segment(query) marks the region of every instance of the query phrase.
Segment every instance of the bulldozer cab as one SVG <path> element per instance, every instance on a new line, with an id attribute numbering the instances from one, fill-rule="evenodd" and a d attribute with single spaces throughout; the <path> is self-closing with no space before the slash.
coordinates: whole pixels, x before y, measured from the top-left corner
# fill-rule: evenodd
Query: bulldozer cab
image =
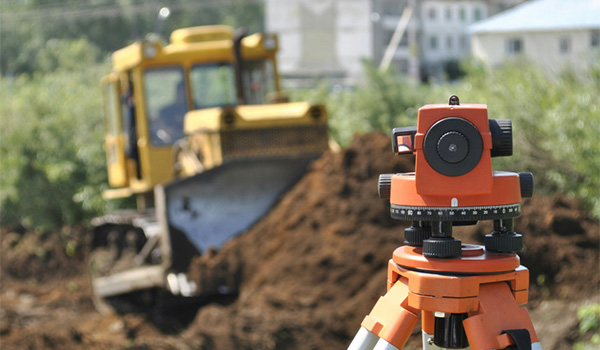
<path id="1" fill-rule="evenodd" d="M 243 104 L 258 105 L 267 103 L 267 97 L 279 91 L 279 78 L 277 74 L 275 54 L 277 47 L 276 36 L 259 34 L 239 38 L 237 45 L 233 28 L 226 26 L 209 26 L 180 29 L 172 32 L 170 44 L 164 46 L 158 41 L 142 41 L 115 52 L 112 57 L 114 72 L 102 80 L 105 116 L 105 145 L 110 186 L 114 188 L 106 192 L 105 197 L 109 199 L 148 193 L 158 184 L 171 180 L 173 176 L 173 144 L 185 136 L 184 129 L 185 116 L 189 111 L 221 107 L 232 107 Z"/>

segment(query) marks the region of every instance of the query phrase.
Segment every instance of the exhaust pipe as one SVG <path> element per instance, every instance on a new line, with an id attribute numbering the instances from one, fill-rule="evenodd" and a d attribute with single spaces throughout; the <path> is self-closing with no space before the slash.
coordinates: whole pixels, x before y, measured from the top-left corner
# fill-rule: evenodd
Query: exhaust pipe
<path id="1" fill-rule="evenodd" d="M 246 36 L 247 32 L 245 28 L 240 28 L 235 31 L 233 38 L 233 43 L 234 65 L 237 93 L 237 105 L 245 105 L 245 101 L 242 72 L 243 74 L 243 60 L 241 50 L 241 45 L 242 39 Z"/>

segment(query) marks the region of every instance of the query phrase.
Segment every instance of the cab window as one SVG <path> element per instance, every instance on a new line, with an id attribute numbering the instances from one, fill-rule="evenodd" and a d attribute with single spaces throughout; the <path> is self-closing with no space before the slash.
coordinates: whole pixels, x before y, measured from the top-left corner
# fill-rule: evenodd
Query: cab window
<path id="1" fill-rule="evenodd" d="M 267 103 L 267 95 L 276 90 L 275 83 L 275 76 L 272 60 L 261 60 L 257 61 L 244 61 L 243 74 L 244 94 L 247 104 L 260 104 Z"/>
<path id="2" fill-rule="evenodd" d="M 184 136 L 183 125 L 185 115 L 188 111 L 184 73 L 182 67 L 174 67 L 149 68 L 144 74 L 144 85 L 146 101 L 146 108 L 149 121 L 149 128 L 151 143 L 155 146 L 161 146 L 170 145 Z"/>
<path id="3" fill-rule="evenodd" d="M 105 85 L 104 89 L 105 105 L 104 103 L 105 111 L 105 117 L 107 135 L 108 134 L 112 136 L 117 136 L 118 132 L 119 120 L 119 106 L 118 102 L 119 100 L 118 91 L 115 82 L 110 82 Z"/>
<path id="4" fill-rule="evenodd" d="M 208 64 L 196 65 L 191 68 L 190 78 L 192 89 L 192 94 L 195 108 L 199 109 L 223 106 L 231 106 L 236 104 L 236 99 L 235 76 L 233 66 L 227 63 L 218 63 L 214 64 Z"/>

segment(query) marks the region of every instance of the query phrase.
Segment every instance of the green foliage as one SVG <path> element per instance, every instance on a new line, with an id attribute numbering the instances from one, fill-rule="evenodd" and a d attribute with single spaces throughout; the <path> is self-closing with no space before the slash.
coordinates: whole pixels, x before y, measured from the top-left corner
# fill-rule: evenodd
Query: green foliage
<path id="1" fill-rule="evenodd" d="M 579 330 L 581 334 L 587 333 L 589 331 L 596 331 L 600 329 L 600 304 L 596 303 L 583 306 L 578 309 L 577 314 L 579 321 Z"/>
<path id="2" fill-rule="evenodd" d="M 105 65 L 98 65 L 88 53 L 97 51 L 94 47 L 80 40 L 73 41 L 57 41 L 47 54 L 49 68 L 54 70 L 48 74 L 36 74 L 31 77 L 22 75 L 17 78 L 0 78 L 0 114 L 1 118 L 0 139 L 0 167 L 2 174 L 0 181 L 1 194 L 0 199 L 2 224 L 21 224 L 28 227 L 48 227 L 76 222 L 102 210 L 105 204 L 100 197 L 101 184 L 107 183 L 102 146 L 103 135 L 102 110 L 99 83 L 100 76 L 110 69 Z M 72 56 L 73 52 L 82 54 Z"/>
<path id="3" fill-rule="evenodd" d="M 380 130 L 389 133 L 392 127 L 416 124 L 417 112 L 418 107 L 425 103 L 425 87 L 402 76 L 398 76 L 392 72 L 381 72 L 365 61 L 363 65 L 365 74 L 364 83 L 354 89 L 329 92 L 329 84 L 323 81 L 318 88 L 312 91 L 297 91 L 292 93 L 292 100 L 305 100 L 326 104 L 330 119 L 330 131 L 333 138 L 342 145 L 348 145 L 354 134 Z"/>
<path id="4" fill-rule="evenodd" d="M 578 309 L 577 314 L 579 321 L 579 332 L 583 335 L 589 332 L 594 332 L 592 336 L 588 342 L 578 342 L 574 344 L 574 349 L 578 350 L 597 349 L 600 345 L 600 333 L 598 333 L 600 326 L 600 304 L 596 303 L 594 303 L 583 306 Z"/>
<path id="5" fill-rule="evenodd" d="M 163 6 L 168 6 L 171 10 L 171 14 L 162 24 L 161 34 L 167 38 L 173 30 L 184 27 L 203 25 L 224 24 L 245 28 L 251 33 L 263 30 L 264 6 L 263 1 L 231 0 L 224 2 L 217 0 L 174 0 L 166 2 L 148 2 L 137 0 L 63 0 L 58 3 L 44 0 L 19 1 L 15 0 L 5 0 L 0 2 L 0 75 L 16 75 L 33 72 L 40 69 L 39 55 L 52 39 L 83 39 L 90 42 L 102 53 L 106 55 L 125 46 L 135 40 L 139 40 L 160 27 L 156 21 L 159 9 Z"/>
<path id="6" fill-rule="evenodd" d="M 594 334 L 590 340 L 589 342 L 577 342 L 573 345 L 573 349 L 576 350 L 597 350 L 600 346 L 600 334 Z"/>
<path id="7" fill-rule="evenodd" d="M 83 39 L 70 40 L 62 39 L 51 39 L 46 42 L 44 46 L 38 53 L 37 58 L 38 70 L 42 72 L 52 72 L 58 69 L 69 71 L 73 71 L 89 65 L 95 64 L 100 56 L 99 51 L 96 47 L 89 44 L 89 42 Z"/>

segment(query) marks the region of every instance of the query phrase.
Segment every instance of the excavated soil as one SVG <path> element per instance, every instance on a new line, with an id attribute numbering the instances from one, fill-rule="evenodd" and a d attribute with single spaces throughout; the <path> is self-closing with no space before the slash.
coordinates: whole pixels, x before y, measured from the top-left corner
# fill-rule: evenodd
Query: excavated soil
<path id="1" fill-rule="evenodd" d="M 385 293 L 387 263 L 394 249 L 402 244 L 404 223 L 390 219 L 388 204 L 377 197 L 378 174 L 412 171 L 412 158 L 393 156 L 388 137 L 377 133 L 356 137 L 350 147 L 338 153 L 327 153 L 313 164 L 308 174 L 286 194 L 271 212 L 246 233 L 230 241 L 219 251 L 213 251 L 193 261 L 188 277 L 202 283 L 226 285 L 238 293 L 236 298 L 210 302 L 200 307 L 190 323 L 184 324 L 179 320 L 190 315 L 172 313 L 158 322 L 147 314 L 101 315 L 94 310 L 86 270 L 89 245 L 89 231 L 80 227 L 66 228 L 60 232 L 35 233 L 1 229 L 0 342 L 2 349 L 300 349 L 346 348 L 360 324 L 379 296 Z M 525 247 L 519 256 L 531 272 L 530 302 L 528 308 L 545 349 L 567 349 L 578 339 L 576 312 L 578 307 L 592 301 L 599 302 L 599 224 L 574 200 L 563 197 L 536 196 L 523 202 L 523 215 L 515 221 L 515 230 L 523 234 Z M 491 224 L 485 222 L 475 226 L 455 228 L 455 236 L 467 243 L 482 243 L 484 235 L 491 231 Z M 419 345 L 420 337 L 415 334 L 408 343 L 409 349 Z"/>

